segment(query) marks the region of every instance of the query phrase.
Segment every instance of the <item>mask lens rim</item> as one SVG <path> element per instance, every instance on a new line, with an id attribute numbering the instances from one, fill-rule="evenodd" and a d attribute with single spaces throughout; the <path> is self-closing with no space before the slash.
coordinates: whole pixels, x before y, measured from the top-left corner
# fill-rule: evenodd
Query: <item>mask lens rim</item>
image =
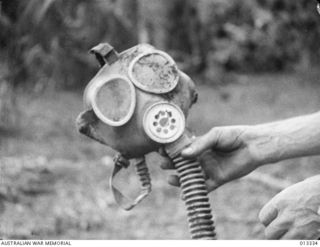
<path id="1" fill-rule="evenodd" d="M 171 84 L 169 88 L 165 89 L 161 88 L 160 89 L 148 87 L 138 81 L 135 77 L 133 73 L 133 70 L 136 63 L 142 58 L 146 56 L 153 55 L 153 54 L 162 56 L 163 57 L 167 60 L 168 60 L 171 65 L 175 67 L 176 71 L 178 71 L 178 68 L 173 58 L 166 53 L 161 51 L 148 51 L 150 52 L 145 52 L 139 55 L 133 59 L 129 65 L 128 72 L 129 77 L 135 86 L 144 91 L 158 94 L 162 94 L 170 92 L 177 86 L 179 79 L 179 74 L 178 72 L 175 78 Z"/>
<path id="2" fill-rule="evenodd" d="M 127 123 L 131 118 L 134 112 L 136 104 L 136 96 L 135 89 L 133 85 L 130 80 L 123 76 L 117 75 L 110 75 L 104 82 L 99 84 L 98 86 L 94 88 L 94 90 L 91 101 L 91 105 L 94 112 L 101 121 L 108 125 L 115 126 L 121 126 Z M 110 82 L 115 80 L 120 80 L 125 82 L 129 85 L 130 91 L 130 106 L 128 111 L 126 115 L 118 121 L 111 120 L 110 118 L 106 117 L 100 109 L 97 103 L 97 96 L 100 89 L 105 85 Z"/>

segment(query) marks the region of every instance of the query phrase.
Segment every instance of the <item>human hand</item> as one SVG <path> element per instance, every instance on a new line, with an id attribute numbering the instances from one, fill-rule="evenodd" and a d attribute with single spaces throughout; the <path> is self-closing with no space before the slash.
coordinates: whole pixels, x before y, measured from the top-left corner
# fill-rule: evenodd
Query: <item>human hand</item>
<path id="1" fill-rule="evenodd" d="M 261 209 L 259 216 L 260 220 L 266 228 L 265 231 L 266 238 L 271 239 L 320 239 L 320 175 L 318 175 L 296 184 L 289 187 L 278 194 Z"/>
<path id="2" fill-rule="evenodd" d="M 205 174 L 207 187 L 209 192 L 215 189 L 225 183 L 246 175 L 263 163 L 258 157 L 255 146 L 255 135 L 250 126 L 232 126 L 228 127 L 217 127 L 212 129 L 204 135 L 196 138 L 190 146 L 182 151 L 182 156 L 189 158 L 197 158 L 199 159 Z M 179 186 L 179 178 L 173 175 L 169 177 L 169 183 L 175 186 Z M 174 169 L 173 165 L 168 158 L 161 166 L 164 169 Z"/>

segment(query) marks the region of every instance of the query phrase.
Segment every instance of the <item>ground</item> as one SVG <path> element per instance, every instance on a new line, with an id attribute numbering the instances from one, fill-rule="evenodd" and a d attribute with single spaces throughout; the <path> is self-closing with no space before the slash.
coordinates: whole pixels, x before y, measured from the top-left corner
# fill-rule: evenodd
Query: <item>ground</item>
<path id="1" fill-rule="evenodd" d="M 168 185 L 166 181 L 168 173 L 160 169 L 158 157 L 154 154 L 147 156 L 153 184 L 153 190 L 150 196 L 133 210 L 127 212 L 116 206 L 107 183 L 111 172 L 111 158 L 113 151 L 77 133 L 74 122 L 77 115 L 82 110 L 82 100 L 80 92 L 46 92 L 39 95 L 19 95 L 19 101 L 23 115 L 20 129 L 0 131 L 0 238 L 75 239 L 189 239 L 184 206 L 180 199 L 179 190 Z M 198 85 L 199 101 L 190 113 L 189 126 L 199 135 L 214 126 L 238 124 L 255 124 L 314 112 L 320 110 L 320 92 L 319 73 L 307 73 L 260 75 L 236 75 L 233 83 L 211 87 L 210 83 Z M 258 214 L 261 207 L 277 193 L 279 189 L 249 178 L 244 178 L 222 186 L 210 195 L 219 239 L 264 239 L 263 228 L 258 221 Z M 293 183 L 320 172 L 320 157 L 310 157 L 291 160 L 260 168 L 255 174 L 267 174 L 279 179 Z M 134 170 L 129 168 L 124 174 L 120 184 L 123 190 L 130 195 L 137 193 L 139 185 L 134 174 Z"/>

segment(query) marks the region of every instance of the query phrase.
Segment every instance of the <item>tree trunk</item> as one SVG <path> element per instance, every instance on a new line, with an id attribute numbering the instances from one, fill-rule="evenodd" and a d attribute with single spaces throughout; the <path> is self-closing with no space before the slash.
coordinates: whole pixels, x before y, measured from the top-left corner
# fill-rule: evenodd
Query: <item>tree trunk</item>
<path id="1" fill-rule="evenodd" d="M 168 25 L 170 21 L 169 18 L 168 19 L 171 3 L 172 5 L 171 1 L 155 0 L 138 0 L 138 12 L 139 42 L 147 42 L 152 44 L 159 49 L 166 50 L 167 46 L 167 41 L 170 37 L 168 30 Z"/>

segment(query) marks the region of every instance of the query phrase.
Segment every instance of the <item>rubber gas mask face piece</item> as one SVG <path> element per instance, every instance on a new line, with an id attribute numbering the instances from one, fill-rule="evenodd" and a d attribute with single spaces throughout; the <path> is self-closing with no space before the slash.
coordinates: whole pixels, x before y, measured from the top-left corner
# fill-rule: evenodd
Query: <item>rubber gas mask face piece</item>
<path id="1" fill-rule="evenodd" d="M 176 63 L 168 54 L 158 50 L 151 46 L 145 44 L 136 46 L 119 54 L 114 51 L 108 44 L 99 45 L 99 50 L 93 49 L 102 67 L 95 77 L 90 81 L 85 90 L 84 99 L 86 109 L 93 113 L 98 121 L 91 124 L 90 133 L 83 131 L 91 137 L 115 149 L 128 158 L 135 158 L 156 150 L 163 144 L 173 142 L 181 136 L 185 127 L 185 117 L 196 96 L 193 83 L 190 78 L 178 69 Z"/>
<path id="2" fill-rule="evenodd" d="M 102 80 L 97 80 L 92 84 L 90 89 L 86 90 L 85 96 L 86 100 L 92 108 L 99 119 L 110 126 L 121 126 L 127 123 L 133 115 L 136 103 L 136 96 L 135 87 L 149 93 L 159 94 L 168 93 L 176 87 L 179 78 L 177 66 L 171 57 L 164 52 L 156 51 L 150 51 L 142 53 L 133 59 L 130 64 L 128 70 L 128 74 L 118 71 L 119 74 L 111 74 Z"/>

